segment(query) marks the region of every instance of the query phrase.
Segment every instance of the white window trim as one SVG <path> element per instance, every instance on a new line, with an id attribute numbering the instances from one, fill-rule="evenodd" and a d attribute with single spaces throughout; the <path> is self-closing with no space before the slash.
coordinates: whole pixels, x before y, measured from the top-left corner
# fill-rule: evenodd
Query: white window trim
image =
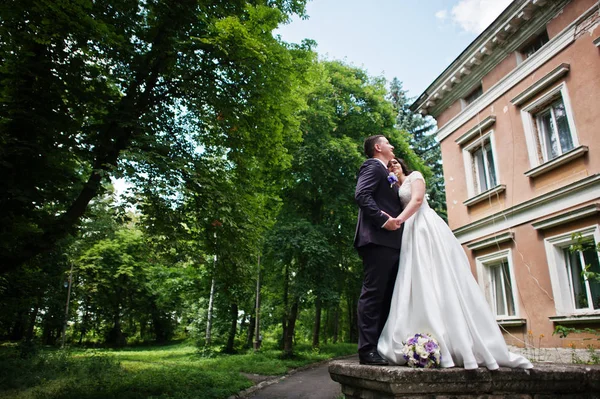
<path id="1" fill-rule="evenodd" d="M 486 288 L 489 278 L 488 265 L 497 263 L 502 260 L 506 259 L 508 266 L 511 282 L 512 294 L 515 311 L 515 315 L 511 316 L 499 315 L 493 314 L 498 321 L 507 322 L 511 320 L 521 320 L 517 284 L 514 272 L 514 267 L 512 259 L 512 250 L 510 249 L 500 251 L 475 258 L 478 278 L 478 283 L 484 294 L 493 313 L 494 313 L 493 304 L 489 303 L 489 297 Z"/>
<path id="2" fill-rule="evenodd" d="M 570 287 L 570 278 L 567 273 L 565 266 L 563 254 L 563 249 L 576 242 L 572 238 L 573 234 L 577 233 L 581 234 L 583 238 L 593 237 L 596 243 L 600 243 L 600 230 L 599 225 L 594 225 L 547 238 L 544 241 L 551 281 L 552 288 L 557 316 L 564 316 L 588 314 L 600 314 L 600 309 L 593 310 L 585 309 L 576 309 L 573 303 Z"/>
<path id="3" fill-rule="evenodd" d="M 463 148 L 463 156 L 468 195 L 470 199 L 491 190 L 500 185 L 501 177 L 500 179 L 498 164 L 498 159 L 496 151 L 494 136 L 494 130 L 490 130 L 471 143 Z M 473 158 L 472 153 L 474 149 L 481 146 L 483 141 L 489 139 L 491 147 L 494 164 L 494 171 L 496 178 L 496 186 L 490 188 L 479 193 L 476 191 L 475 178 L 472 173 L 473 167 Z"/>
<path id="4" fill-rule="evenodd" d="M 573 147 L 576 148 L 580 146 L 573 116 L 570 99 L 567 89 L 566 84 L 563 82 L 556 86 L 540 97 L 521 109 L 521 113 L 531 169 L 535 168 L 539 166 L 553 161 L 552 159 L 545 162 L 540 162 L 537 149 L 538 136 L 538 132 L 534 125 L 534 113 L 541 107 L 550 102 L 559 95 L 561 96 L 564 104 L 570 131 L 573 142 Z"/>

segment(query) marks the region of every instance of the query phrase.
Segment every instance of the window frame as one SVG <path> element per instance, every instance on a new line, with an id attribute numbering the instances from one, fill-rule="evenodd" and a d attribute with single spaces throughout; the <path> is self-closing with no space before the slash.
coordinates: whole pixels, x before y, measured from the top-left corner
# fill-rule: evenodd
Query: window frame
<path id="1" fill-rule="evenodd" d="M 506 249 L 489 254 L 481 256 L 475 258 L 477 270 L 478 283 L 483 292 L 487 302 L 497 321 L 520 319 L 520 310 L 518 298 L 518 293 L 517 282 L 514 271 L 514 267 L 512 253 L 512 249 Z M 509 274 L 512 300 L 514 308 L 514 315 L 498 315 L 496 308 L 495 293 L 492 292 L 492 278 L 491 267 L 501 267 L 497 264 L 506 261 Z M 508 312 L 506 292 L 504 285 L 503 286 L 504 299 L 506 309 Z"/>
<path id="2" fill-rule="evenodd" d="M 566 260 L 564 257 L 564 250 L 577 241 L 572 238 L 573 234 L 577 233 L 581 234 L 582 238 L 592 238 L 596 244 L 600 242 L 600 226 L 597 224 L 586 227 L 573 230 L 568 232 L 545 238 L 544 243 L 547 257 L 554 300 L 557 315 L 561 316 L 584 315 L 600 315 L 600 309 L 587 308 L 577 309 L 575 305 L 572 287 L 572 281 L 568 273 Z"/>
<path id="3" fill-rule="evenodd" d="M 565 82 L 562 82 L 527 104 L 521 108 L 521 113 L 531 169 L 551 162 L 565 153 L 551 159 L 546 159 L 545 151 L 542 146 L 544 145 L 540 140 L 540 132 L 536 122 L 537 115 L 550 106 L 560 97 L 563 102 L 573 146 L 572 150 L 578 148 L 580 145 L 574 119 L 569 95 Z"/>
<path id="4" fill-rule="evenodd" d="M 492 129 L 483 134 L 472 142 L 462 148 L 466 179 L 469 198 L 473 197 L 494 189 L 494 188 L 499 186 L 501 182 L 498 165 L 498 157 L 496 151 L 494 136 L 494 130 Z M 478 166 L 476 162 L 474 162 L 474 152 L 478 149 L 482 149 L 482 142 L 485 150 L 485 142 L 489 140 L 491 149 L 493 164 L 493 171 L 495 175 L 495 185 L 483 190 L 479 186 Z M 485 179 L 487 184 L 490 184 L 491 177 L 486 174 Z M 482 151 L 485 159 L 487 151 Z"/>
<path id="5" fill-rule="evenodd" d="M 550 42 L 550 38 L 547 29 L 546 25 L 544 25 L 543 29 L 539 31 L 535 34 L 529 39 L 516 51 L 519 56 L 518 63 L 522 62 L 530 58 L 540 51 L 544 46 Z M 534 51 L 528 54 L 524 51 L 541 41 L 541 37 L 544 33 L 546 40 L 543 44 Z"/>

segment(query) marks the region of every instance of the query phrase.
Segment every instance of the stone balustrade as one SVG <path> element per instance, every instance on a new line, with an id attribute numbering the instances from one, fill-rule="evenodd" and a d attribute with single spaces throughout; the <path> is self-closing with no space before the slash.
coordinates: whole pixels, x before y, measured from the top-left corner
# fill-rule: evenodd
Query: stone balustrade
<path id="1" fill-rule="evenodd" d="M 342 391 L 346 398 L 376 399 L 383 398 L 430 399 L 498 399 L 502 398 L 521 399 L 591 399 L 600 398 L 600 366 L 565 364 L 535 364 L 531 370 L 503 368 L 493 371 L 483 368 L 475 370 L 466 370 L 461 368 L 439 369 L 415 369 L 403 366 L 388 366 L 384 367 L 360 365 L 356 359 L 333 361 L 328 368 L 332 379 L 342 385 Z"/>

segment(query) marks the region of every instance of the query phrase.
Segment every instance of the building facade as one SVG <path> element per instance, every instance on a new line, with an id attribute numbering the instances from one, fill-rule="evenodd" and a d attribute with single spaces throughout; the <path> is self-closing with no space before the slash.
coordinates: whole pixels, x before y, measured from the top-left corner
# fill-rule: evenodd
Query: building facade
<path id="1" fill-rule="evenodd" d="M 446 189 L 449 224 L 470 258 L 471 268 L 487 298 L 508 343 L 521 346 L 526 342 L 542 347 L 566 346 L 574 342 L 578 348 L 597 341 L 584 341 L 585 334 L 570 334 L 566 340 L 553 333 L 557 325 L 579 328 L 600 328 L 600 283 L 582 276 L 582 269 L 600 273 L 597 245 L 600 241 L 600 4 L 597 0 L 515 0 L 488 28 L 473 41 L 412 105 L 412 109 L 435 118 L 438 124 L 437 137 L 441 146 Z"/>

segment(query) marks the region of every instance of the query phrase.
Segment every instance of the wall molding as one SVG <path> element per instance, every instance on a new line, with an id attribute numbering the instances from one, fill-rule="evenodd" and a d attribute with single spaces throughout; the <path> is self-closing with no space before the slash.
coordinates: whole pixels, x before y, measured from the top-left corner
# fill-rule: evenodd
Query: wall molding
<path id="1" fill-rule="evenodd" d="M 531 85 L 516 96 L 510 101 L 514 106 L 519 106 L 531 99 L 535 96 L 542 91 L 547 88 L 559 79 L 568 73 L 570 69 L 570 65 L 566 63 L 562 63 L 543 77 Z"/>
<path id="2" fill-rule="evenodd" d="M 463 145 L 477 135 L 483 132 L 490 127 L 495 124 L 496 119 L 496 115 L 490 115 L 475 125 L 457 139 L 455 141 L 458 145 Z"/>
<path id="3" fill-rule="evenodd" d="M 490 247 L 495 246 L 501 243 L 513 240 L 514 238 L 514 232 L 505 232 L 496 235 L 471 242 L 466 245 L 469 249 L 473 251 Z"/>
<path id="4" fill-rule="evenodd" d="M 478 238 L 496 233 L 547 215 L 574 206 L 600 198 L 600 174 L 594 174 L 555 190 L 483 218 L 460 227 L 453 231 L 458 240 L 463 244 Z"/>
<path id="5" fill-rule="evenodd" d="M 537 230 L 542 230 L 565 224 L 577 220 L 592 216 L 600 212 L 600 203 L 596 203 L 591 205 L 585 206 L 574 210 L 570 210 L 543 220 L 536 222 L 532 223 L 533 228 Z"/>

